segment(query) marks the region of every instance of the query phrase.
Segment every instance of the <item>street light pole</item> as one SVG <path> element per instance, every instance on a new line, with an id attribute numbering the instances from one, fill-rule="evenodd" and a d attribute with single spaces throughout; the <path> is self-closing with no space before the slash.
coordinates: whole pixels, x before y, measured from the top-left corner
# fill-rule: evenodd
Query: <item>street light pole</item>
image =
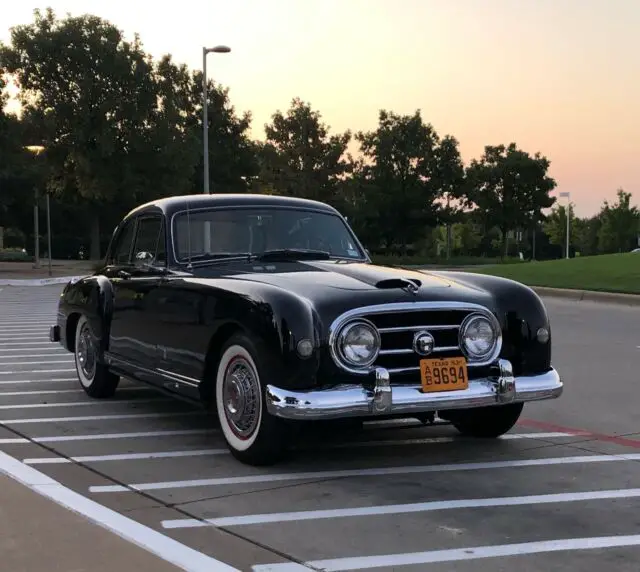
<path id="1" fill-rule="evenodd" d="M 39 257 L 39 219 L 38 196 L 38 192 L 36 188 L 34 191 L 34 201 L 35 199 L 34 208 L 34 268 L 36 269 L 40 268 Z"/>
<path id="2" fill-rule="evenodd" d="M 232 50 L 226 46 L 220 45 L 213 48 L 203 47 L 203 78 L 202 82 L 203 102 L 203 154 L 204 170 L 203 174 L 204 180 L 204 194 L 210 194 L 209 187 L 209 173 L 208 128 L 208 104 L 207 81 L 207 54 L 211 52 L 216 53 L 227 53 Z"/>
<path id="3" fill-rule="evenodd" d="M 34 268 L 39 268 L 39 219 L 38 196 L 37 187 L 34 192 L 35 194 L 34 217 L 34 260 L 35 258 Z M 48 255 L 48 273 L 50 277 L 52 275 L 51 264 L 51 260 L 52 256 L 51 251 L 51 235 L 50 212 L 50 201 L 48 191 L 46 197 L 47 225 Z M 30 145 L 25 148 L 37 156 L 46 148 L 41 145 Z"/>
<path id="4" fill-rule="evenodd" d="M 570 209 L 571 205 L 570 200 L 570 192 L 562 192 L 558 194 L 561 197 L 566 197 L 567 199 L 566 220 L 567 218 L 566 227 L 566 259 L 570 259 Z"/>
<path id="5" fill-rule="evenodd" d="M 50 192 L 46 192 L 46 201 L 47 223 L 47 231 L 48 253 L 48 274 L 51 278 L 52 274 L 52 255 L 51 232 Z"/>

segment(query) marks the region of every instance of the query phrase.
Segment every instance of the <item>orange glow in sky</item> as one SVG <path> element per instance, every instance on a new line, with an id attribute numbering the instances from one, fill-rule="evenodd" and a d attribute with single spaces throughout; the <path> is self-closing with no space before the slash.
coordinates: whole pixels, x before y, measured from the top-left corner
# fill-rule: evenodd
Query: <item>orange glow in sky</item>
<path id="1" fill-rule="evenodd" d="M 253 111 L 253 137 L 262 138 L 264 125 L 276 109 L 286 110 L 296 95 L 318 109 L 333 131 L 374 129 L 380 107 L 408 114 L 419 108 L 440 134 L 456 135 L 465 161 L 481 155 L 484 145 L 514 142 L 531 153 L 539 151 L 551 160 L 551 174 L 558 182 L 557 192 L 570 192 L 578 216 L 595 214 L 604 199 L 613 200 L 618 186 L 634 194 L 634 203 L 640 203 L 640 20 L 640 0 L 231 0 L 221 1 L 187 0 L 166 4 L 144 0 L 51 0 L 39 6 L 30 2 L 2 2 L 0 40 L 9 40 L 9 26 L 32 22 L 32 9 L 51 6 L 59 16 L 89 12 L 112 21 L 130 37 L 138 31 L 146 50 L 158 57 L 167 52 L 194 69 L 202 66 L 202 45 L 229 44 L 232 53 L 208 55 L 208 75 L 230 88 L 230 98 L 238 111 Z"/>

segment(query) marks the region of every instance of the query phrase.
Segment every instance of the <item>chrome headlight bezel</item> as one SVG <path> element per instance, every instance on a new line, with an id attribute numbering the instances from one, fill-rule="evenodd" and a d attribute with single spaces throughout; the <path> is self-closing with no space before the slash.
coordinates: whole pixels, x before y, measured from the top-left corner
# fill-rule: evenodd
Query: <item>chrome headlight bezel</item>
<path id="1" fill-rule="evenodd" d="M 502 348 L 502 333 L 500 325 L 498 321 L 492 313 L 474 312 L 465 317 L 460 326 L 459 331 L 459 338 L 458 340 L 460 349 L 471 365 L 475 366 L 482 365 L 487 365 L 493 362 L 499 355 Z M 493 342 L 487 351 L 481 354 L 476 354 L 469 350 L 466 343 L 466 335 L 470 327 L 479 321 L 487 322 L 493 334 Z"/>
<path id="2" fill-rule="evenodd" d="M 337 365 L 349 372 L 356 373 L 366 373 L 370 371 L 371 367 L 377 359 L 381 348 L 381 338 L 377 328 L 370 320 L 361 319 L 350 320 L 339 328 L 332 337 L 330 344 L 330 348 L 332 356 Z M 344 350 L 345 341 L 348 335 L 355 327 L 363 327 L 370 331 L 375 341 L 375 349 L 366 361 L 357 363 L 349 359 Z"/>

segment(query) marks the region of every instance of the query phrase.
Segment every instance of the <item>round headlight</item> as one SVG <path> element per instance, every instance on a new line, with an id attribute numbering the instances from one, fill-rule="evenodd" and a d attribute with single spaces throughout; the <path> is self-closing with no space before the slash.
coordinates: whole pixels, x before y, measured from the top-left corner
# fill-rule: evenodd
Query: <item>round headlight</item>
<path id="1" fill-rule="evenodd" d="M 366 321 L 357 321 L 346 325 L 340 332 L 337 338 L 337 348 L 340 358 L 345 361 L 348 365 L 360 368 L 370 366 L 376 359 L 381 346 L 379 334 L 374 325 Z"/>
<path id="2" fill-rule="evenodd" d="M 462 348 L 471 360 L 480 360 L 489 356 L 494 349 L 497 341 L 497 333 L 492 322 L 486 317 L 481 315 L 472 315 L 467 318 L 463 324 L 460 334 Z"/>

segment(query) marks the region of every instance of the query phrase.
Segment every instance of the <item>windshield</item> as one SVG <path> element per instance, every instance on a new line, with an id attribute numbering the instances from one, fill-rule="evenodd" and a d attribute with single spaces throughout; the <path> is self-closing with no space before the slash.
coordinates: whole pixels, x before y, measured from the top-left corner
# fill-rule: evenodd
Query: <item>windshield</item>
<path id="1" fill-rule="evenodd" d="M 341 218 L 333 214 L 308 210 L 277 207 L 214 209 L 179 213 L 174 219 L 173 240 L 177 261 L 186 261 L 190 258 L 219 258 L 252 254 L 259 255 L 267 251 L 284 249 L 291 250 L 311 250 L 327 252 L 331 258 L 359 260 L 365 259 L 365 255 L 357 243 L 353 234 Z"/>

